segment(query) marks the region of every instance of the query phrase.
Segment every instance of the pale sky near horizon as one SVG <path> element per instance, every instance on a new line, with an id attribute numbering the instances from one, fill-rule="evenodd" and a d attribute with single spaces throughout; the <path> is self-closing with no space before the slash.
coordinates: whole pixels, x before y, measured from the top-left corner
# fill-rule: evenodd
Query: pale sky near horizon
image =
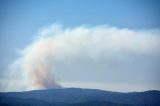
<path id="1" fill-rule="evenodd" d="M 88 56 L 90 54 L 77 53 L 70 63 L 64 64 L 64 59 L 60 59 L 56 64 L 55 79 L 63 85 L 69 87 L 81 87 L 94 88 L 117 91 L 137 91 L 153 89 L 160 89 L 159 75 L 160 73 L 160 52 L 156 49 L 159 47 L 160 31 L 160 12 L 159 14 L 160 6 L 160 0 L 1 0 L 0 3 L 0 57 L 0 90 L 5 92 L 5 87 L 2 87 L 7 85 L 7 81 L 13 80 L 14 83 L 21 80 L 21 76 L 19 79 L 19 74 L 16 75 L 17 79 L 9 74 L 13 72 L 8 71 L 8 67 L 15 61 L 20 57 L 18 52 L 22 49 L 26 51 L 25 47 L 27 47 L 34 41 L 37 34 L 42 28 L 49 26 L 53 24 L 61 24 L 64 28 L 60 28 L 57 30 L 62 30 L 61 33 L 60 42 L 67 39 L 62 37 L 65 32 L 65 28 L 71 28 L 75 29 L 84 25 L 89 27 L 82 28 L 82 32 L 86 30 L 90 31 L 82 39 L 86 39 L 88 34 L 94 34 L 92 35 L 101 34 L 99 31 L 104 30 L 105 33 L 109 33 L 110 28 L 114 27 L 113 36 L 117 33 L 122 33 L 123 29 L 127 32 L 124 36 L 131 32 L 133 33 L 133 36 L 137 34 L 148 34 L 147 37 L 148 38 L 144 37 L 144 44 L 147 44 L 148 41 L 152 43 L 147 45 L 150 47 L 143 47 L 148 52 L 155 52 L 150 54 L 146 53 L 137 53 L 139 49 L 133 47 L 136 42 L 143 41 L 142 39 L 138 37 L 135 38 L 135 42 L 133 41 L 133 45 L 126 48 L 132 47 L 137 52 L 127 53 L 123 51 L 121 52 L 108 52 L 110 53 L 103 52 L 98 58 L 96 62 L 92 62 Z M 106 62 L 105 58 L 110 60 L 115 59 L 117 65 L 117 61 L 122 63 L 115 66 L 116 68 L 108 68 L 107 66 L 103 67 L 95 65 L 100 62 Z M 14 87 L 13 91 L 20 90 L 24 90 L 23 87 L 19 88 Z M 152 36 L 156 36 L 153 40 L 154 44 L 149 40 Z M 89 42 L 92 44 L 93 41 L 89 39 L 89 41 L 84 41 L 84 43 Z M 103 35 L 102 38 L 96 37 L 96 38 L 103 42 Z M 99 28 L 99 26 L 108 26 L 103 29 Z M 87 48 L 91 48 L 90 45 L 86 44 Z M 71 34 L 75 31 L 70 31 L 67 33 Z M 38 41 L 43 44 L 43 40 Z M 94 32 L 94 27 L 97 32 Z M 96 46 L 101 48 L 101 45 Z M 80 49 L 81 52 L 85 49 Z M 70 48 L 74 47 L 69 45 Z M 104 40 L 104 44 L 107 44 Z M 141 41 L 136 41 L 138 39 Z M 116 71 L 119 69 L 121 71 Z M 11 91 L 13 90 L 7 88 Z M 123 42 L 123 40 L 119 42 Z M 61 61 L 62 63 L 58 62 Z M 51 29 L 52 32 L 52 26 Z"/>

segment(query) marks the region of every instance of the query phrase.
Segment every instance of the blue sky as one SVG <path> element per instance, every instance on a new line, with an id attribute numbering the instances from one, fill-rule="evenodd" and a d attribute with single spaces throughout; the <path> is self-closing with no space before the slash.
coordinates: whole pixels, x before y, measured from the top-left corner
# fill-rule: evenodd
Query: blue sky
<path id="1" fill-rule="evenodd" d="M 3 79 L 8 78 L 6 73 L 8 73 L 7 69 L 9 64 L 10 64 L 19 57 L 17 50 L 22 49 L 31 43 L 39 30 L 42 27 L 56 23 L 60 23 L 66 27 L 74 27 L 82 25 L 87 25 L 91 26 L 104 25 L 113 26 L 119 28 L 125 28 L 133 30 L 141 30 L 160 29 L 160 16 L 159 12 L 160 8 L 160 2 L 157 0 L 100 0 L 102 1 L 94 0 L 51 0 L 28 0 L 24 1 L 20 0 L 1 0 L 0 3 L 0 46 L 1 51 L 0 60 L 1 58 L 0 67 L 0 78 Z M 159 58 L 152 56 L 147 56 L 143 55 L 141 56 L 137 56 L 135 60 L 131 60 L 135 63 L 142 60 L 147 60 L 147 62 L 143 61 L 141 62 L 144 66 L 144 68 L 146 64 L 151 64 L 151 67 L 156 67 L 155 73 L 147 73 L 153 75 L 157 74 L 157 69 L 159 62 Z M 90 81 L 95 82 L 104 82 L 103 77 L 106 81 L 105 77 L 110 77 L 104 70 L 106 76 L 100 77 L 104 74 L 100 74 L 97 78 L 96 76 L 98 73 L 93 74 L 95 77 L 88 79 L 82 79 L 77 77 L 77 81 L 83 81 L 84 80 L 90 82 Z M 58 79 L 71 81 L 75 80 L 74 77 L 70 79 L 70 75 L 66 75 L 66 78 L 61 78 L 68 73 L 63 72 L 57 73 Z M 136 82 L 147 83 L 147 81 L 139 75 L 137 79 L 132 78 L 132 83 L 134 79 L 136 84 Z M 121 79 L 115 78 L 115 80 L 121 80 L 118 82 L 125 82 L 127 78 Z M 109 78 L 108 81 L 114 82 L 113 78 Z M 121 77 L 125 73 L 119 73 Z M 60 67 L 56 67 L 62 70 L 65 70 Z M 84 75 L 81 71 L 79 75 Z M 143 71 L 142 74 L 146 74 Z M 144 79 L 146 81 L 140 81 Z M 133 65 L 130 67 L 134 67 Z M 130 74 L 130 72 L 127 73 Z M 130 81 L 127 82 L 130 83 Z"/>

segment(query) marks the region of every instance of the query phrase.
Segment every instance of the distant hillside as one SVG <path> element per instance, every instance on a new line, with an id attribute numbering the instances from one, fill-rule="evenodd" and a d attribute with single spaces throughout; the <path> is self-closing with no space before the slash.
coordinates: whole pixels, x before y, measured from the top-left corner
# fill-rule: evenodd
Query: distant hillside
<path id="1" fill-rule="evenodd" d="M 113 92 L 101 90 L 91 89 L 71 88 L 68 88 L 64 89 L 55 89 L 43 90 L 39 90 L 23 92 L 14 92 L 4 93 L 0 93 L 0 106 L 5 103 L 9 103 L 13 104 L 12 106 L 14 106 L 14 105 L 15 102 L 15 106 L 21 106 L 24 104 L 29 104 L 24 106 L 32 106 L 32 104 L 34 104 L 40 106 L 69 106 L 95 106 L 128 106 L 124 104 L 126 104 L 136 106 L 160 106 L 160 91 L 153 91 L 137 92 L 123 93 L 117 92 Z M 6 106 L 10 106 L 12 105 L 7 104 L 9 105 L 6 104 Z"/>
<path id="2" fill-rule="evenodd" d="M 109 102 L 105 101 L 92 101 L 80 103 L 62 103 L 58 102 L 56 103 L 48 102 L 40 100 L 32 99 L 28 99 L 12 98 L 9 97 L 5 98 L 0 98 L 0 106 L 131 106 L 131 105 L 116 103 Z"/>
<path id="3" fill-rule="evenodd" d="M 130 106 L 132 105 L 123 104 L 110 102 L 104 101 L 91 101 L 89 102 L 79 103 L 69 104 L 69 106 Z"/>

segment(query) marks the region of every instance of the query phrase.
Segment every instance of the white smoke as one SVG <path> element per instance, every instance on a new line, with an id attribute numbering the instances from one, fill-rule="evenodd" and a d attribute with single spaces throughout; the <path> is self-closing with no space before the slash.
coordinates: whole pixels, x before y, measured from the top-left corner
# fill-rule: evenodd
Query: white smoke
<path id="1" fill-rule="evenodd" d="M 100 26 L 91 27 L 81 26 L 73 28 L 63 28 L 62 26 L 52 25 L 51 26 L 41 29 L 38 34 L 36 38 L 32 43 L 27 46 L 22 50 L 21 49 L 21 54 L 20 58 L 15 61 L 11 66 L 16 73 L 21 73 L 25 85 L 29 89 L 36 89 L 57 88 L 61 88 L 60 84 L 55 81 L 54 72 L 56 68 L 55 62 L 63 62 L 67 64 L 67 60 L 73 59 L 81 54 L 96 60 L 98 58 L 103 54 L 110 52 L 124 52 L 136 54 L 160 55 L 160 30 L 141 30 L 141 31 L 122 28 L 122 29 L 114 27 Z"/>

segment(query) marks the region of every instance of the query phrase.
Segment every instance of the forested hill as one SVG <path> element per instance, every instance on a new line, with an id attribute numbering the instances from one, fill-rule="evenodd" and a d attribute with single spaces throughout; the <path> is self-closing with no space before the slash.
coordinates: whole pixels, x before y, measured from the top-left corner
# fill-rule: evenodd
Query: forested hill
<path id="1" fill-rule="evenodd" d="M 0 93 L 0 106 L 2 105 L 2 106 L 6 105 L 7 106 L 36 106 L 34 105 L 43 106 L 130 106 L 128 105 L 137 106 L 160 106 L 160 91 L 152 90 L 153 91 L 137 92 L 123 93 L 117 92 L 113 92 L 101 90 L 93 89 L 70 88 L 64 88 L 66 89 L 54 89 L 42 90 L 38 90 L 22 92 L 16 92 Z"/>

